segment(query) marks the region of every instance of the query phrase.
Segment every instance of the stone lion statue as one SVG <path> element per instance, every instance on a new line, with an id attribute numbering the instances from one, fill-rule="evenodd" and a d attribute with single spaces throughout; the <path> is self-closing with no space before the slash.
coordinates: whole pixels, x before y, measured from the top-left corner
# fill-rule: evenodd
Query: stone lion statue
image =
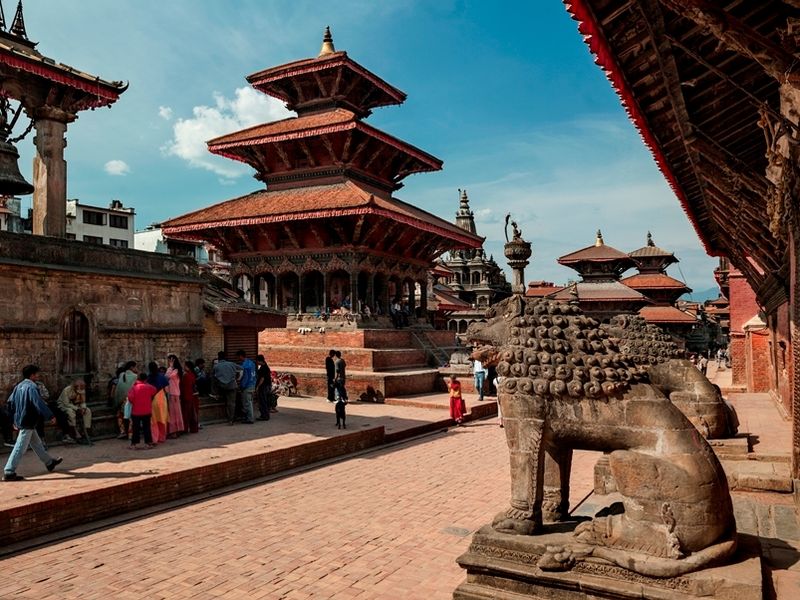
<path id="1" fill-rule="evenodd" d="M 683 413 L 651 383 L 648 368 L 633 361 L 598 323 L 582 314 L 578 307 L 546 300 L 514 296 L 491 307 L 486 314 L 488 322 L 472 324 L 467 333 L 468 339 L 481 344 L 473 355 L 496 368 L 499 378 L 498 392 L 510 454 L 512 485 L 510 507 L 495 518 L 492 526 L 499 532 L 532 535 L 542 530 L 547 474 L 556 482 L 549 502 L 553 511 L 566 505 L 572 449 L 582 449 L 609 452 L 610 468 L 618 486 L 624 511 L 581 523 L 575 530 L 573 548 L 553 548 L 538 562 L 541 569 L 569 568 L 574 561 L 592 555 L 644 575 L 664 577 L 683 574 L 724 560 L 736 550 L 736 532 L 731 501 L 724 472 L 709 445 Z"/>

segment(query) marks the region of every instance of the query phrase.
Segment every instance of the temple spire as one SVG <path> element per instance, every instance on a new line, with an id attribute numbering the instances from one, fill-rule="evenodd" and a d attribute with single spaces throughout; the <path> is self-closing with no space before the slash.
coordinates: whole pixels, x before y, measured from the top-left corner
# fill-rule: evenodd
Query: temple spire
<path id="1" fill-rule="evenodd" d="M 28 38 L 25 27 L 23 12 L 22 0 L 19 0 L 15 14 L 11 25 L 9 31 L 12 34 L 23 39 L 28 40 Z"/>
<path id="2" fill-rule="evenodd" d="M 655 245 L 653 241 L 652 236 L 650 231 L 648 231 L 647 234 L 647 241 L 646 245 L 649 247 L 654 247 Z"/>
<path id="3" fill-rule="evenodd" d="M 318 57 L 320 57 L 332 54 L 336 52 L 333 42 L 331 31 L 329 26 L 326 26 L 325 30 L 322 44 L 320 52 Z"/>
<path id="4" fill-rule="evenodd" d="M 474 220 L 474 215 L 469 206 L 469 202 L 466 190 L 459 189 L 459 198 L 460 200 L 459 209 L 456 214 L 456 220 L 455 224 L 459 227 L 471 233 L 476 233 L 476 228 Z"/>
<path id="5" fill-rule="evenodd" d="M 596 247 L 603 246 L 604 244 L 602 234 L 600 229 L 597 230 L 595 245 Z"/>

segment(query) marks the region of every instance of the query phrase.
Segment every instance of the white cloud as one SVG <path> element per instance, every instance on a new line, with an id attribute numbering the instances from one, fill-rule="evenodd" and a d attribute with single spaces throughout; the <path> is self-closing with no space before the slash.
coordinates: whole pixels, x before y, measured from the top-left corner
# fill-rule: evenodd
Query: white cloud
<path id="1" fill-rule="evenodd" d="M 210 139 L 255 125 L 288 117 L 292 115 L 280 101 L 260 93 L 249 87 L 236 89 L 234 99 L 229 99 L 218 93 L 214 93 L 215 106 L 200 105 L 193 108 L 191 118 L 179 118 L 173 126 L 173 137 L 162 149 L 165 154 L 179 157 L 187 162 L 192 167 L 206 169 L 228 179 L 234 179 L 248 172 L 248 167 L 238 162 L 213 155 L 208 151 L 206 143 Z"/>
<path id="2" fill-rule="evenodd" d="M 124 161 L 114 159 L 116 160 L 111 160 L 105 163 L 104 168 L 107 174 L 114 176 L 122 176 L 126 175 L 130 172 L 130 168 L 128 164 Z"/>
<path id="3" fill-rule="evenodd" d="M 158 113 L 161 118 L 165 120 L 171 120 L 173 115 L 173 111 L 171 107 L 165 106 L 159 106 Z"/>

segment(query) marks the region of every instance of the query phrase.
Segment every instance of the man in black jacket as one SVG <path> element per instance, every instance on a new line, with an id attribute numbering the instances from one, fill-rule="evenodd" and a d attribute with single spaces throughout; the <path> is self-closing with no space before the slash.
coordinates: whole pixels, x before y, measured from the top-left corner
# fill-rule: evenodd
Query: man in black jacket
<path id="1" fill-rule="evenodd" d="M 327 381 L 327 401 L 332 403 L 335 401 L 334 390 L 335 369 L 334 360 L 336 353 L 336 351 L 332 349 L 329 353 L 325 360 L 325 364 Z"/>

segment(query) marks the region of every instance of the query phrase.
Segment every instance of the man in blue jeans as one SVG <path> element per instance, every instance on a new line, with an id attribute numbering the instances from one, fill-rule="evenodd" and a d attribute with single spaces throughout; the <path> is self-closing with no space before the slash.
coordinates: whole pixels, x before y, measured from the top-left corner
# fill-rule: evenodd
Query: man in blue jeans
<path id="1" fill-rule="evenodd" d="M 484 400 L 483 389 L 486 373 L 486 371 L 483 366 L 480 360 L 474 359 L 473 364 L 474 383 L 476 391 L 479 395 L 478 400 L 482 401 Z"/>
<path id="2" fill-rule="evenodd" d="M 7 407 L 13 419 L 14 427 L 19 431 L 18 436 L 4 469 L 3 481 L 19 481 L 25 479 L 16 473 L 16 468 L 30 445 L 50 473 L 64 460 L 60 457 L 54 458 L 48 454 L 36 430 L 36 425 L 40 417 L 53 425 L 57 420 L 41 397 L 36 384 L 40 370 L 37 365 L 27 365 L 23 370 L 23 381 L 16 386 L 9 397 Z"/>
<path id="3" fill-rule="evenodd" d="M 242 409 L 244 414 L 242 422 L 246 424 L 254 424 L 253 398 L 257 381 L 255 364 L 251 359 L 247 358 L 245 350 L 238 350 L 236 354 L 242 372 L 239 384 L 241 389 Z"/>

